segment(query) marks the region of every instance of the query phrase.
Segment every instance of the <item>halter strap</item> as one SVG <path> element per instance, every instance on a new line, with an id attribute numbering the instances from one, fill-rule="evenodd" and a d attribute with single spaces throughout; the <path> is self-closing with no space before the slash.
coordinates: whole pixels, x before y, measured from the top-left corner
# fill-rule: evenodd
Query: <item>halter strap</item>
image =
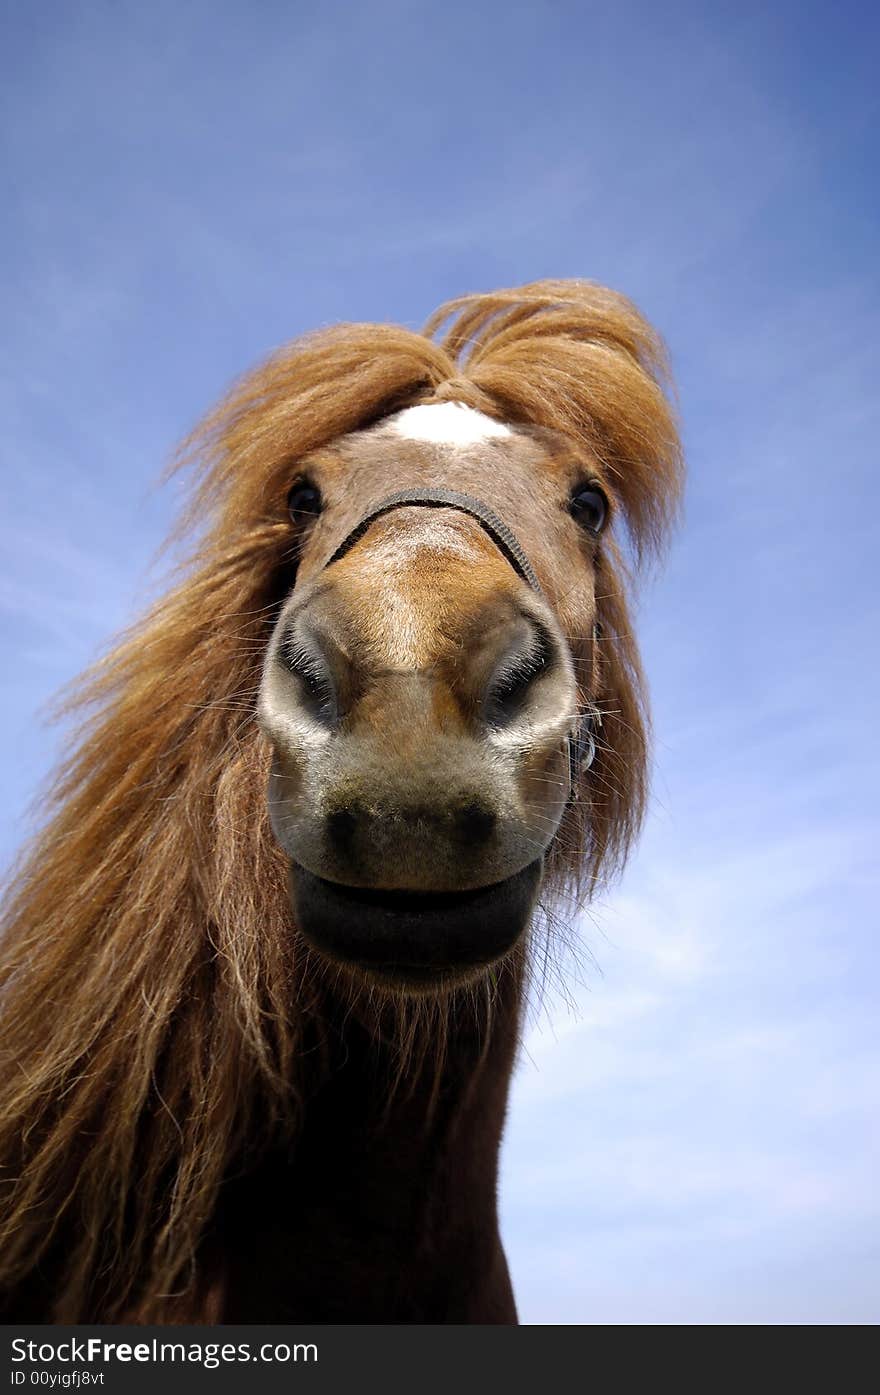
<path id="1" fill-rule="evenodd" d="M 540 584 L 533 569 L 516 537 L 496 512 L 478 498 L 450 489 L 417 487 L 390 495 L 373 507 L 353 528 L 337 548 L 325 566 L 330 566 L 348 552 L 360 539 L 375 520 L 397 508 L 410 506 L 445 507 L 456 509 L 476 519 L 518 573 L 538 594 L 542 594 Z"/>
<path id="2" fill-rule="evenodd" d="M 588 701 L 585 708 L 579 715 L 577 725 L 569 737 L 569 754 L 571 797 L 577 798 L 579 776 L 590 768 L 595 760 L 597 749 L 597 732 L 602 723 L 601 711 L 594 702 Z"/>

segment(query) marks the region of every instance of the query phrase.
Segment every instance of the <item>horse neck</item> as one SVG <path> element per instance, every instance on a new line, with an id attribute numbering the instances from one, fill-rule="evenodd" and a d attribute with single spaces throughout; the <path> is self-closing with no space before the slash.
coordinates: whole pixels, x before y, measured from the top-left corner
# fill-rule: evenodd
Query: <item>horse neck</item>
<path id="1" fill-rule="evenodd" d="M 517 1045 L 522 985 L 521 965 L 501 971 L 489 997 L 456 995 L 443 1016 L 435 1009 L 418 1014 L 408 1030 L 400 1030 L 400 1013 L 374 1012 L 330 996 L 315 1032 L 311 1078 L 305 1082 L 301 1123 L 294 1147 L 272 1153 L 254 1174 L 236 1184 L 219 1239 L 228 1256 L 227 1320 L 248 1321 L 251 1313 L 274 1313 L 277 1320 L 368 1321 L 375 1306 L 389 1320 L 434 1320 L 467 1274 L 461 1320 L 508 1320 L 513 1305 L 497 1228 L 496 1201 L 498 1158 L 510 1077 Z"/>
<path id="2" fill-rule="evenodd" d="M 517 1047 L 522 987 L 521 964 L 508 965 L 487 994 L 463 993 L 443 1004 L 413 1005 L 409 1009 L 375 1010 L 370 1004 L 330 1003 L 324 1022 L 324 1051 L 310 1088 L 306 1086 L 303 1128 L 297 1140 L 297 1156 L 322 1155 L 326 1138 L 356 1148 L 365 1170 L 398 1174 L 397 1191 L 405 1183 L 423 1192 L 426 1178 L 444 1156 L 453 1156 L 458 1164 L 457 1185 L 462 1183 L 461 1171 L 476 1148 L 483 1162 L 488 1144 L 496 1155 L 503 1125 L 510 1077 Z M 408 1169 L 409 1161 L 418 1169 L 414 1178 Z M 480 1166 L 478 1181 L 485 1181 L 485 1168 Z"/>

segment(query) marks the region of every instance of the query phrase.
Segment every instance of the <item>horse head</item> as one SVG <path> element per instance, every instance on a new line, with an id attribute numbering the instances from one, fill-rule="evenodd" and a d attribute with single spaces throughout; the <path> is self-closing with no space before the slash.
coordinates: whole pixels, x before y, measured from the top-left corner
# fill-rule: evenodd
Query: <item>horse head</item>
<path id="1" fill-rule="evenodd" d="M 611 508 L 600 462 L 550 430 L 510 425 L 459 401 L 444 400 L 406 408 L 297 462 L 288 499 L 298 562 L 295 584 L 281 607 L 267 650 L 260 689 L 259 720 L 274 752 L 268 796 L 273 829 L 290 862 L 290 886 L 298 928 L 321 953 L 381 980 L 421 988 L 477 975 L 512 948 L 528 924 L 548 849 L 556 836 L 578 772 L 572 754 L 600 673 L 595 630 L 597 554 Z"/>

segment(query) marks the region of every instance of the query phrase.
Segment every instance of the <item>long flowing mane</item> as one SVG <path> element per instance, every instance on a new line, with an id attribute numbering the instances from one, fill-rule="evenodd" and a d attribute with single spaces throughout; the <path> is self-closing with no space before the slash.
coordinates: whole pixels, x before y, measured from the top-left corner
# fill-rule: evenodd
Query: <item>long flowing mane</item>
<path id="1" fill-rule="evenodd" d="M 295 572 L 284 502 L 295 460 L 406 405 L 441 399 L 465 401 L 499 418 L 559 430 L 602 457 L 628 530 L 627 556 L 636 562 L 661 542 L 678 502 L 681 464 L 660 342 L 627 299 L 587 283 L 543 281 L 512 291 L 464 297 L 441 308 L 420 334 L 388 325 L 348 324 L 286 346 L 238 384 L 185 443 L 179 463 L 193 473 L 193 489 L 181 529 L 197 538 L 169 593 L 79 683 L 68 705 L 82 720 L 74 751 L 54 779 L 50 816 L 9 889 L 0 948 L 3 1072 L 0 1087 L 0 1152 L 5 1176 L 0 1235 L 0 1286 L 14 1294 L 41 1272 L 52 1277 L 57 1321 L 164 1317 L 196 1278 L 195 1260 L 224 1180 L 261 1138 L 296 1129 L 298 1065 L 314 987 L 291 930 L 285 863 L 269 832 L 265 803 L 267 748 L 252 719 L 262 657 L 274 616 Z M 642 680 L 627 613 L 628 569 L 617 546 L 604 557 L 600 583 L 602 746 L 582 798 L 571 805 L 550 858 L 549 887 L 589 886 L 620 864 L 640 823 L 645 800 L 646 720 Z"/>

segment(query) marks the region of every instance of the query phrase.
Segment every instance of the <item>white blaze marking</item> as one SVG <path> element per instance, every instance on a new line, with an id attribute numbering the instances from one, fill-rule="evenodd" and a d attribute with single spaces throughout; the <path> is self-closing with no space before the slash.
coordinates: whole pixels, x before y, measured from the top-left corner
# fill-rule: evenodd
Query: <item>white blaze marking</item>
<path id="1" fill-rule="evenodd" d="M 414 406 L 403 410 L 389 420 L 388 426 L 396 434 L 407 439 L 437 444 L 462 445 L 477 444 L 488 439 L 508 437 L 513 434 L 510 427 L 467 405 L 455 402 L 442 402 Z"/>

